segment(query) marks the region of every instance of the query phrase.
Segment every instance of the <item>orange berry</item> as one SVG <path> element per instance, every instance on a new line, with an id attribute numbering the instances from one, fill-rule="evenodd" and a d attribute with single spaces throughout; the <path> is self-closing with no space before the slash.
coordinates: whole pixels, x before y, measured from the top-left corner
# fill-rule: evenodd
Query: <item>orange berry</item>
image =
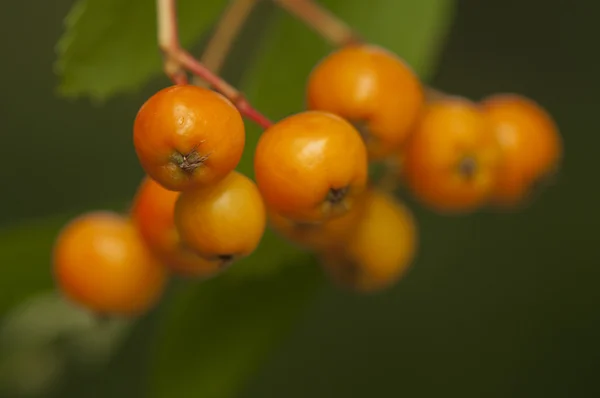
<path id="1" fill-rule="evenodd" d="M 364 210 L 357 225 L 353 230 L 352 236 L 343 248 L 323 253 L 321 259 L 325 270 L 334 281 L 342 286 L 361 292 L 373 292 L 385 289 L 397 282 L 408 270 L 415 256 L 418 243 L 417 232 L 415 221 L 409 209 L 390 195 L 380 190 L 370 190 L 365 200 Z"/>
<path id="2" fill-rule="evenodd" d="M 343 215 L 351 208 L 356 197 L 364 191 L 368 169 L 366 148 L 358 133 L 351 124 L 340 117 L 326 112 L 316 111 L 308 111 L 284 118 L 265 131 L 260 138 L 256 150 L 254 160 L 255 173 L 258 186 L 268 207 L 282 216 L 297 222 L 320 222 Z"/>
<path id="3" fill-rule="evenodd" d="M 348 212 L 339 217 L 319 223 L 301 223 L 290 220 L 273 211 L 268 211 L 268 217 L 270 225 L 276 232 L 291 242 L 303 248 L 314 251 L 322 251 L 345 244 L 348 240 L 359 222 L 363 207 L 360 199 Z"/>
<path id="4" fill-rule="evenodd" d="M 200 185 L 214 183 L 225 176 L 236 167 L 241 158 L 245 143 L 245 133 L 243 120 L 237 109 L 223 96 L 211 90 L 189 85 L 177 85 L 160 90 L 144 103 L 137 114 L 134 125 L 134 145 L 140 162 L 148 175 L 168 190 L 181 191 Z"/>
<path id="5" fill-rule="evenodd" d="M 471 211 L 483 205 L 491 195 L 495 179 L 498 162 L 499 150 L 489 121 L 476 105 L 466 99 L 456 98 L 448 98 L 433 102 L 427 106 L 418 125 L 403 151 L 402 173 L 409 188 L 416 197 L 425 204 L 440 212 L 464 212 Z"/>
<path id="6" fill-rule="evenodd" d="M 175 223 L 186 245 L 200 255 L 210 260 L 219 260 L 223 263 L 228 264 L 237 259 L 251 254 L 260 243 L 266 226 L 266 219 L 265 208 L 259 192 L 253 181 L 235 170 L 218 183 L 205 187 L 183 192 L 177 201 L 175 207 Z"/>
<path id="7" fill-rule="evenodd" d="M 125 218 L 113 212 L 96 211 L 85 214 L 71 221 L 60 233 L 55 245 L 53 254 L 54 272 L 57 283 L 64 294 L 75 302 L 101 314 L 122 315 L 135 315 L 146 311 L 157 301 L 162 293 L 166 279 L 164 269 L 148 249 L 133 224 Z"/>
<path id="8" fill-rule="evenodd" d="M 309 109 L 328 111 L 339 115 L 355 124 L 364 134 L 371 159 L 379 159 L 393 153 L 404 143 L 417 119 L 424 102 L 424 92 L 418 77 L 405 62 L 394 54 L 378 46 L 361 44 L 344 47 L 327 56 L 314 68 L 308 80 L 307 97 Z"/>
<path id="9" fill-rule="evenodd" d="M 495 133 L 501 149 L 501 162 L 493 199 L 497 204 L 507 206 L 515 205 L 527 199 L 534 188 L 542 181 L 556 171 L 562 158 L 562 142 L 557 126 L 551 117 L 541 106 L 529 99 L 514 94 L 497 94 L 483 100 L 482 105 L 494 128 Z"/>
<path id="10" fill-rule="evenodd" d="M 141 184 L 136 195 L 132 209 L 132 219 L 149 247 L 160 260 L 174 272 L 187 276 L 208 277 L 218 273 L 221 268 L 221 263 L 217 261 L 209 261 L 199 256 L 184 245 L 175 226 L 174 217 L 175 204 L 180 194 L 179 192 L 169 191 L 147 176 Z"/>

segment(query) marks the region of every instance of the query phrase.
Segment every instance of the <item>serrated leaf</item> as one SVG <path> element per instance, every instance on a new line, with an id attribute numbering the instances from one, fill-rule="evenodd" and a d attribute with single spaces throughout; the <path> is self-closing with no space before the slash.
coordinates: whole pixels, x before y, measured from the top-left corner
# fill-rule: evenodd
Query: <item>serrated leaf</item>
<path id="1" fill-rule="evenodd" d="M 60 79 L 59 91 L 62 95 L 70 97 L 87 96 L 97 100 L 104 100 L 115 94 L 132 92 L 162 73 L 161 58 L 157 44 L 155 0 L 79 0 L 73 7 L 65 21 L 66 29 L 57 46 L 58 58 L 55 67 Z M 225 3 L 225 0 L 179 0 L 178 5 L 179 33 L 182 44 L 188 46 L 198 39 L 218 15 Z"/>
<path id="2" fill-rule="evenodd" d="M 234 396 L 276 340 L 287 329 L 281 325 L 289 325 L 306 298 L 314 279 L 309 270 L 316 267 L 307 255 L 285 243 L 270 231 L 253 255 L 238 264 L 223 277 L 223 283 L 228 280 L 241 283 L 239 289 L 233 290 L 223 287 L 211 289 L 203 285 L 182 294 L 181 303 L 173 305 L 171 317 L 165 319 L 163 339 L 159 341 L 159 354 L 155 359 L 151 390 L 156 392 L 155 397 L 174 397 L 201 396 L 205 398 L 226 398 Z M 309 72 L 319 59 L 332 49 L 326 43 L 293 17 L 280 14 L 280 18 L 271 27 L 257 63 L 247 77 L 244 91 L 254 106 L 275 120 L 304 109 L 304 85 Z M 445 0 L 424 0 L 416 1 L 378 0 L 366 2 L 351 2 L 344 0 L 332 0 L 322 2 L 359 29 L 361 34 L 371 41 L 385 46 L 403 56 L 423 77 L 431 72 L 440 39 L 447 25 L 446 17 L 453 2 Z M 248 123 L 246 150 L 238 169 L 252 176 L 254 149 L 262 130 Z M 306 274 L 293 272 L 304 268 L 289 266 L 305 263 Z"/>

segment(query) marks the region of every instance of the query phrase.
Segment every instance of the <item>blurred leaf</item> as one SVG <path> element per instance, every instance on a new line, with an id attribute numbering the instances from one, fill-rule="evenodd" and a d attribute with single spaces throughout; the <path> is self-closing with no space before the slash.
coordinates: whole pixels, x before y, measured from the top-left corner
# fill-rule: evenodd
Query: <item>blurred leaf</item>
<path id="1" fill-rule="evenodd" d="M 42 393 L 53 392 L 67 374 L 68 363 L 71 361 L 77 364 L 78 368 L 87 373 L 97 372 L 103 368 L 127 335 L 131 325 L 130 320 L 121 318 L 108 319 L 100 323 L 95 315 L 66 299 L 58 291 L 53 290 L 32 296 L 13 308 L 0 323 L 0 397 L 4 391 L 10 396 L 38 396 Z"/>
<path id="2" fill-rule="evenodd" d="M 51 268 L 51 258 L 52 248 L 56 235 L 64 223 L 69 219 L 65 216 L 58 216 L 0 230 L 0 265 L 2 269 L 2 289 L 0 289 L 0 316 L 9 308 L 32 294 L 52 287 L 53 283 Z"/>
<path id="3" fill-rule="evenodd" d="M 73 7 L 65 21 L 66 29 L 57 46 L 58 57 L 56 69 L 61 78 L 59 90 L 61 94 L 69 97 L 86 96 L 101 100 L 105 99 L 115 94 L 134 91 L 144 84 L 151 78 L 160 74 L 162 70 L 160 53 L 157 44 L 155 0 L 79 0 Z M 188 46 L 198 39 L 216 17 L 225 3 L 225 0 L 179 0 L 178 5 L 178 14 L 180 38 L 183 46 Z"/>
<path id="4" fill-rule="evenodd" d="M 316 267 L 302 259 L 271 278 L 232 281 L 228 278 L 221 277 L 197 286 L 191 287 L 180 293 L 172 304 L 172 310 L 165 320 L 155 359 L 155 369 L 150 379 L 152 384 L 150 389 L 152 396 L 170 398 L 196 396 L 204 398 L 231 397 L 256 367 L 264 354 L 289 328 L 301 309 L 305 307 L 309 297 L 313 297 L 319 285 L 319 274 Z"/>
<path id="5" fill-rule="evenodd" d="M 217 281 L 185 291 L 172 307 L 170 316 L 165 321 L 151 380 L 156 397 L 172 397 L 201 396 L 205 398 L 226 398 L 234 395 L 275 342 L 294 318 L 318 280 L 314 275 L 315 265 L 306 255 L 286 244 L 272 232 L 267 232 L 257 252 L 235 266 Z M 256 64 L 248 77 L 244 91 L 255 106 L 274 120 L 303 110 L 305 81 L 311 69 L 332 48 L 293 17 L 284 15 L 279 11 L 280 17 L 271 28 Z M 397 52 L 426 76 L 431 71 L 439 42 L 443 35 L 452 2 L 440 0 L 401 1 L 393 0 L 381 0 L 366 2 L 350 2 L 343 0 L 322 2 L 359 29 L 364 36 Z M 238 169 L 253 177 L 252 158 L 261 130 L 248 123 L 246 150 Z M 299 267 L 290 265 L 305 263 Z"/>

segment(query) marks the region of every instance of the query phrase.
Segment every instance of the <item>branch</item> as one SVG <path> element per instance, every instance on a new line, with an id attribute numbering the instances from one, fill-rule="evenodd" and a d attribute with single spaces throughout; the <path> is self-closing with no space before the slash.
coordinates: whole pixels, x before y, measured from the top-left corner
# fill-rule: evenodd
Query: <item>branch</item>
<path id="1" fill-rule="evenodd" d="M 206 66 L 211 71 L 218 75 L 232 46 L 252 11 L 256 5 L 258 0 L 231 0 L 229 5 L 224 12 L 218 23 L 212 36 L 201 58 L 200 62 Z M 207 84 L 196 76 L 193 84 L 204 86 Z"/>
<path id="2" fill-rule="evenodd" d="M 176 13 L 176 0 L 157 0 L 158 36 L 159 46 L 165 57 L 164 66 L 165 73 L 175 84 L 187 84 L 186 71 L 190 72 L 206 82 L 230 100 L 238 109 L 242 115 L 252 120 L 265 129 L 271 126 L 271 122 L 253 107 L 237 89 L 214 73 L 185 50 L 181 48 L 178 36 Z"/>
<path id="3" fill-rule="evenodd" d="M 273 0 L 273 2 L 280 6 L 312 28 L 320 35 L 336 47 L 340 47 L 363 42 L 359 34 L 349 27 L 345 22 L 323 7 L 312 0 Z"/>

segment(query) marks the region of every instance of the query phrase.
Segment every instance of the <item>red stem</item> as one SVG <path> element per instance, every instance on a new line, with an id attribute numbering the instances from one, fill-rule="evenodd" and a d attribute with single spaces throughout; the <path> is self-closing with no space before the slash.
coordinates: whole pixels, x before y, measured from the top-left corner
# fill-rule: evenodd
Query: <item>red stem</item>
<path id="1" fill-rule="evenodd" d="M 184 70 L 186 70 L 202 79 L 212 86 L 215 90 L 219 92 L 229 99 L 237 108 L 242 115 L 253 121 L 265 129 L 271 126 L 272 122 L 252 106 L 243 95 L 234 87 L 209 70 L 208 68 L 186 51 L 180 47 L 177 30 L 176 7 L 176 0 L 157 0 L 158 28 L 158 35 L 159 45 L 166 57 L 164 65 L 165 71 L 171 80 L 176 84 L 187 84 L 187 79 Z"/>

